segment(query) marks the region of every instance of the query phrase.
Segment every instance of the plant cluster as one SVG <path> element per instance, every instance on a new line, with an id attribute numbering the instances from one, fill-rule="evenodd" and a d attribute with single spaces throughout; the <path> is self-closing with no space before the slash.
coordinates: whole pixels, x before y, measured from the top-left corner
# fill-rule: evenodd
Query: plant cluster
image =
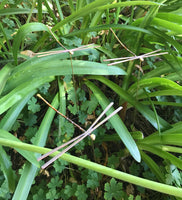
<path id="1" fill-rule="evenodd" d="M 0 136 L 0 199 L 24 200 L 29 199 L 78 199 L 82 200 L 91 199 L 124 199 L 128 200 L 137 199 L 180 199 L 182 195 L 181 183 L 182 179 L 182 161 L 181 157 L 182 135 L 181 96 L 182 92 L 181 81 L 182 62 L 181 55 L 182 50 L 181 39 L 182 23 L 181 16 L 182 2 L 178 0 L 135 1 L 91 0 L 86 1 L 36 0 L 31 1 L 23 0 L 0 0 Z M 38 92 L 50 102 L 52 106 L 74 121 L 86 130 L 112 100 L 116 106 L 123 105 L 123 110 L 114 116 L 104 125 L 93 131 L 97 138 L 94 142 L 86 138 L 50 166 L 44 170 L 39 170 L 43 162 L 38 163 L 37 158 L 81 133 L 77 128 L 56 113 L 37 97 Z M 128 62 L 123 62 L 113 66 L 108 66 L 104 60 L 117 58 L 130 57 Z M 160 49 L 161 53 L 168 52 L 159 56 L 154 56 L 143 59 L 136 59 L 137 56 L 153 52 Z M 114 111 L 113 106 L 107 115 Z M 90 48 L 85 45 L 92 44 Z"/>

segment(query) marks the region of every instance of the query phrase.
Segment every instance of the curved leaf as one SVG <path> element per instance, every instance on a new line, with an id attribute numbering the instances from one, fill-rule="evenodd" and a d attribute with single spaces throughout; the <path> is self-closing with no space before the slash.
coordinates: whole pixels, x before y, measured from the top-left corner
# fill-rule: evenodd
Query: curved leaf
<path id="1" fill-rule="evenodd" d="M 181 25 L 176 24 L 176 21 L 175 23 L 167 21 L 167 20 L 156 18 L 154 18 L 152 22 L 152 25 L 165 28 L 168 30 L 170 30 L 174 32 L 174 34 L 181 34 L 182 30 L 182 29 Z"/>
<path id="2" fill-rule="evenodd" d="M 148 165 L 151 170 L 157 177 L 159 181 L 165 183 L 165 179 L 164 175 L 161 170 L 160 168 L 154 160 L 145 153 L 143 152 L 145 151 L 141 151 L 141 154 L 142 158 L 147 165 Z"/>
<path id="3" fill-rule="evenodd" d="M 38 57 L 35 62 L 31 62 L 30 66 L 25 63 L 25 64 L 20 66 L 22 67 L 21 68 L 15 71 L 9 79 L 6 87 L 4 90 L 5 93 L 11 90 L 15 87 L 28 81 L 33 81 L 33 79 L 42 78 L 50 76 L 67 75 L 72 74 L 72 68 L 70 60 L 50 59 L 49 61 L 48 59 L 44 60 L 44 59 L 39 62 L 37 62 Z M 73 61 L 72 62 L 73 68 L 73 72 L 76 76 L 76 74 L 81 74 L 86 75 L 84 74 L 105 75 L 125 75 L 126 73 L 125 71 L 120 68 L 116 66 L 108 66 L 105 64 L 98 63 L 96 62 L 92 62 L 79 60 L 75 60 Z M 29 60 L 28 63 L 30 63 Z"/>
<path id="4" fill-rule="evenodd" d="M 11 73 L 13 65 L 12 67 L 12 65 L 8 63 L 8 64 L 3 67 L 0 71 L 0 95 L 3 90 L 7 81 L 7 80 L 9 77 Z"/>
<path id="5" fill-rule="evenodd" d="M 39 167 L 39 164 L 37 160 L 34 155 L 35 154 L 30 153 L 32 152 L 23 151 L 25 150 L 20 150 L 17 148 L 16 150 L 31 163 L 38 167 Z M 2 129 L 0 129 L 0 138 L 2 138 L 12 141 L 10 140 L 15 141 L 21 143 L 22 143 L 22 142 L 10 133 L 9 132 Z M 10 145 L 11 144 L 7 145 L 10 146 Z"/>
<path id="6" fill-rule="evenodd" d="M 120 2 L 107 5 L 100 7 L 99 10 L 112 9 L 116 7 L 124 7 L 128 6 L 143 5 L 156 5 L 154 6 L 158 5 L 158 6 L 163 4 L 161 3 L 150 1 L 128 1 L 126 2 Z"/>
<path id="7" fill-rule="evenodd" d="M 174 46 L 179 52 L 182 52 L 182 45 L 176 40 L 169 36 L 163 31 L 159 29 L 158 29 L 155 27 L 149 27 L 148 30 L 152 32 L 154 35 L 158 37 L 160 41 L 162 41 L 166 43 L 167 42 Z"/>
<path id="8" fill-rule="evenodd" d="M 158 18 L 166 20 L 170 22 L 179 23 L 177 24 L 182 24 L 182 21 L 181 16 L 173 13 L 167 12 L 160 12 L 155 16 Z"/>
<path id="9" fill-rule="evenodd" d="M 96 31 L 109 30 L 111 27 L 114 31 L 116 29 L 123 30 L 127 30 L 141 32 L 152 35 L 152 32 L 146 29 L 135 26 L 120 24 L 111 24 L 107 25 L 107 24 L 105 25 L 100 25 L 96 26 L 83 29 L 79 30 L 80 31 L 75 31 L 65 35 L 65 37 L 77 36 L 84 33 L 92 32 Z"/>
<path id="10" fill-rule="evenodd" d="M 5 130 L 8 131 L 10 130 L 18 116 L 21 111 L 27 102 L 35 92 L 36 91 L 32 91 L 32 93 L 30 93 L 19 103 L 10 109 L 0 122 L 0 128 Z M 10 192 L 14 192 L 15 186 L 15 180 L 14 173 L 11 166 L 12 165 L 8 155 L 6 153 L 2 147 L 0 147 L 0 164 L 3 171 L 4 175 L 6 178 L 8 182 Z"/>
<path id="11" fill-rule="evenodd" d="M 57 30 L 64 25 L 64 24 L 69 23 L 78 19 L 81 17 L 88 15 L 89 15 L 93 12 L 97 11 L 99 7 L 100 7 L 104 4 L 107 4 L 113 1 L 114 0 L 105 0 L 99 1 L 101 0 L 97 0 L 93 2 L 92 2 L 89 4 L 88 4 L 75 12 L 74 11 L 71 15 L 67 17 L 63 20 L 58 23 L 53 27 L 52 31 L 56 31 Z"/>
<path id="12" fill-rule="evenodd" d="M 175 133 L 171 134 L 169 133 L 167 134 L 155 135 L 151 135 L 147 137 L 142 140 L 141 139 L 141 143 L 150 144 L 164 144 L 173 145 L 182 146 L 182 134 L 180 133 Z"/>
<path id="13" fill-rule="evenodd" d="M 118 94 L 123 100 L 123 102 L 125 101 L 130 103 L 132 105 L 148 120 L 156 129 L 158 128 L 156 120 L 156 117 L 152 110 L 150 110 L 148 106 L 144 105 L 134 99 L 132 95 L 128 94 L 129 93 L 123 90 L 123 89 L 113 82 L 103 77 L 99 76 L 89 76 L 88 79 L 95 79 L 100 81 L 105 84 Z M 167 129 L 171 126 L 167 122 L 158 116 L 160 124 L 160 129 L 163 130 Z"/>
<path id="14" fill-rule="evenodd" d="M 116 131 L 123 142 L 128 149 L 131 154 L 135 160 L 139 162 L 141 161 L 141 157 L 137 146 L 135 142 L 131 136 L 125 125 L 124 125 L 122 121 L 118 115 L 119 114 L 116 114 L 110 119 L 109 120 L 113 127 Z M 94 84 L 89 81 L 85 81 L 85 83 L 93 92 L 103 109 L 110 103 L 109 101 L 101 91 L 101 90 L 94 85 Z M 107 115 L 112 114 L 110 113 L 114 111 L 113 107 L 111 110 L 107 112 Z"/>
<path id="15" fill-rule="evenodd" d="M 29 193 L 30 189 L 35 177 L 38 170 L 39 169 L 35 166 L 30 164 L 31 163 L 26 163 L 24 168 L 17 186 L 14 194 L 12 200 L 25 200 L 27 197 Z M 46 142 L 49 130 L 55 114 L 55 111 L 50 108 L 49 108 L 45 115 L 43 120 L 42 121 L 38 131 L 36 134 L 36 139 L 35 144 L 38 146 L 44 146 Z M 54 98 L 52 103 L 51 105 L 56 108 L 57 108 L 59 104 L 58 95 L 58 93 Z M 33 152 L 37 152 L 32 149 L 36 146 L 32 145 L 26 144 L 26 150 L 32 151 Z M 39 157 L 40 155 L 41 154 L 36 154 L 36 157 Z M 22 147 L 21 145 L 20 148 Z"/>
<path id="16" fill-rule="evenodd" d="M 154 92 L 148 93 L 149 98 L 150 97 L 163 96 L 171 96 L 173 95 L 178 96 L 182 96 L 182 94 L 180 90 L 169 89 L 167 90 L 163 89 L 165 90 L 161 90 Z M 143 94 L 137 95 L 137 99 L 139 100 L 140 99 L 146 98 L 146 94 L 144 92 Z"/>
<path id="17" fill-rule="evenodd" d="M 136 93 L 137 89 L 142 89 L 146 87 L 151 89 L 153 88 L 160 87 L 164 87 L 166 89 L 172 89 L 182 91 L 182 87 L 176 83 L 170 80 L 164 78 L 154 77 L 152 77 L 154 78 L 142 79 L 136 83 L 135 83 L 129 88 L 128 92 L 132 94 Z"/>
<path id="18" fill-rule="evenodd" d="M 27 94 L 27 96 L 26 96 L 19 102 L 12 107 L 1 120 L 0 123 L 0 128 L 6 130 L 6 131 L 10 131 L 10 130 L 15 122 L 20 113 L 28 101 L 36 92 L 36 90 L 33 90 L 33 91 Z"/>
<path id="19" fill-rule="evenodd" d="M 1 114 L 7 110 L 12 106 L 23 98 L 28 94 L 42 85 L 47 82 L 54 80 L 54 77 L 47 77 L 45 78 L 35 79 L 31 81 L 26 82 L 20 85 L 14 89 L 6 95 L 1 98 L 0 101 L 0 114 Z"/>
<path id="20" fill-rule="evenodd" d="M 34 23 L 29 23 L 22 26 L 21 26 L 16 35 L 14 39 L 13 46 L 13 55 L 15 60 L 15 64 L 17 64 L 17 56 L 20 45 L 22 41 L 28 33 L 36 31 L 45 31 L 49 33 L 50 33 L 49 28 L 45 25 L 41 23 L 33 22 Z"/>
<path id="21" fill-rule="evenodd" d="M 156 145 L 151 145 L 142 143 L 141 145 L 141 143 L 139 144 L 138 145 L 140 149 L 148 151 L 152 153 L 153 154 L 155 154 L 164 159 L 168 160 L 173 164 L 180 169 L 182 169 L 182 160 L 181 160 L 175 156 L 170 153 L 163 151 L 162 146 L 158 145 L 154 146 Z"/>
<path id="22" fill-rule="evenodd" d="M 4 176 L 6 179 L 8 183 L 8 187 L 10 191 L 10 192 L 14 192 L 15 188 L 15 179 L 14 172 L 12 168 L 12 164 L 9 157 L 6 153 L 2 146 L 0 146 L 0 159 L 1 169 L 3 172 Z"/>
<path id="23" fill-rule="evenodd" d="M 0 16 L 4 16 L 5 14 L 5 16 L 9 15 L 24 14 L 29 14 L 31 10 L 32 9 L 22 8 L 8 8 L 4 9 L 0 9 Z M 33 13 L 37 13 L 37 9 L 36 11 L 34 8 Z"/>

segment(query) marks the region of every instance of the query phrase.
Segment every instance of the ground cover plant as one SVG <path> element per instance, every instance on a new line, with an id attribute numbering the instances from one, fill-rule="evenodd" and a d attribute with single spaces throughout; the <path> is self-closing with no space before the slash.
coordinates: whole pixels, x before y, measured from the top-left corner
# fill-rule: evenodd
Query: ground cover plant
<path id="1" fill-rule="evenodd" d="M 182 49 L 181 42 L 181 8 L 182 4 L 180 0 L 132 1 L 121 1 L 105 0 L 85 1 L 81 0 L 75 1 L 52 1 L 44 0 L 24 1 L 0 0 L 0 68 L 0 146 L 0 178 L 0 199 L 7 199 L 101 199 L 178 199 L 182 198 L 181 179 L 182 160 L 180 155 L 182 151 L 181 94 L 182 89 L 181 84 L 181 53 Z M 87 129 L 111 101 L 115 103 L 111 110 L 107 112 L 107 116 L 119 106 L 123 106 L 122 111 L 114 116 L 104 125 L 95 130 L 96 139 L 93 141 L 87 137 L 67 153 L 44 170 L 39 169 L 43 162 L 36 161 L 39 156 L 79 135 L 81 131 L 55 112 L 35 95 L 39 93 L 55 108 L 85 129 Z M 114 65 L 108 66 L 109 62 L 104 60 L 112 58 L 131 57 L 128 61 Z M 145 58 L 133 59 L 137 56 L 152 52 L 160 49 L 161 53 L 167 52 L 167 54 Z M 56 54 L 52 54 L 53 51 L 62 51 Z M 60 152 L 55 152 L 52 156 L 56 155 Z"/>

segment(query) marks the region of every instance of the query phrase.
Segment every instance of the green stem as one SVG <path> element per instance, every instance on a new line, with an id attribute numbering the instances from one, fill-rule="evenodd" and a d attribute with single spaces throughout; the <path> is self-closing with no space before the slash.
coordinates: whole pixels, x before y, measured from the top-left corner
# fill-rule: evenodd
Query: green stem
<path id="1" fill-rule="evenodd" d="M 72 163 L 82 167 L 96 171 L 96 172 L 104 174 L 118 179 L 124 181 L 134 184 L 153 190 L 170 195 L 173 195 L 177 197 L 181 197 L 182 195 L 182 189 L 153 181 L 138 177 L 122 172 L 121 171 L 109 168 L 93 162 L 89 161 L 73 156 L 67 154 L 63 154 L 65 155 L 62 155 L 61 159 Z M 1 145 L 8 146 L 14 148 L 18 148 L 39 153 L 44 154 L 50 151 L 52 149 L 49 149 L 19 142 L 14 141 L 1 138 L 0 139 L 0 143 Z M 56 151 L 58 152 L 53 153 L 51 156 L 54 156 L 61 152 Z"/>
<path id="2" fill-rule="evenodd" d="M 163 145 L 161 146 L 163 147 L 161 147 L 163 151 L 171 152 L 178 153 L 182 153 L 182 148 L 178 147 L 171 146 Z"/>
<path id="3" fill-rule="evenodd" d="M 27 19 L 26 23 L 27 25 L 30 21 L 33 11 L 33 9 L 34 9 L 36 4 L 36 0 L 34 0 L 32 4 L 32 6 L 29 14 Z"/>

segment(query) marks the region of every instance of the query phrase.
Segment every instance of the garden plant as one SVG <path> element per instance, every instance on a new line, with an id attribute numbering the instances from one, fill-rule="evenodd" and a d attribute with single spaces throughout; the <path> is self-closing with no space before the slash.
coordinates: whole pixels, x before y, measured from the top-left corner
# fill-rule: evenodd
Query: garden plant
<path id="1" fill-rule="evenodd" d="M 27 200 L 50 199 L 77 199 L 81 200 L 92 199 L 120 200 L 145 199 L 182 199 L 182 156 L 182 111 L 182 88 L 181 84 L 182 60 L 181 56 L 182 50 L 182 0 L 176 0 L 69 0 L 65 1 L 57 0 L 15 0 L 0 0 L 0 166 L 0 199 Z M 93 133 L 96 138 L 86 137 L 55 161 L 43 169 L 41 167 L 49 158 L 39 161 L 40 156 L 78 136 L 88 129 L 111 102 L 115 102 L 106 113 L 106 117 L 122 105 L 122 110 L 115 114 L 103 125 L 97 128 Z M 61 151 L 57 151 L 49 155 L 53 157 L 58 155 Z M 122 62 L 111 64 L 119 57 Z M 40 95 L 50 104 L 49 106 L 41 99 Z"/>

